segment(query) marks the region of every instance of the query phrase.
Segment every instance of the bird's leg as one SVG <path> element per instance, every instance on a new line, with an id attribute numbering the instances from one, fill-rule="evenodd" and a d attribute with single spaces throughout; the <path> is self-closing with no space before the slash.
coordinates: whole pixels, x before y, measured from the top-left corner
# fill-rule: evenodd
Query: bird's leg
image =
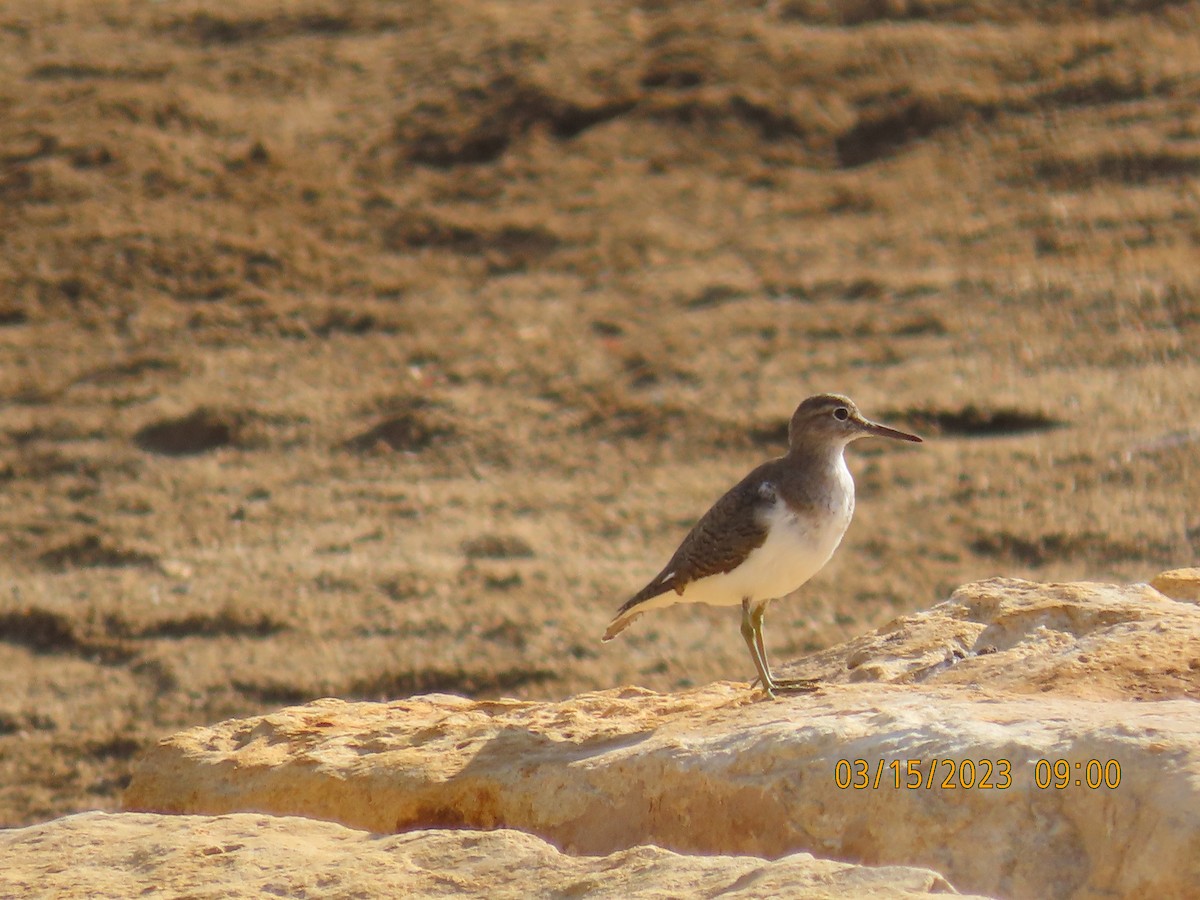
<path id="1" fill-rule="evenodd" d="M 764 690 L 768 697 L 775 699 L 774 683 L 772 679 L 764 656 L 760 653 L 761 637 L 759 630 L 761 626 L 761 615 L 756 616 L 752 611 L 749 599 L 742 599 L 742 614 L 741 633 L 750 652 L 758 673 L 758 680 L 762 683 Z"/>
<path id="2" fill-rule="evenodd" d="M 766 604 L 764 603 L 751 613 L 751 624 L 755 639 L 758 654 L 766 671 L 770 671 L 763 635 L 763 625 L 765 618 Z M 810 692 L 818 689 L 819 681 L 815 679 L 772 679 L 772 685 L 775 690 L 787 692 Z"/>
<path id="3" fill-rule="evenodd" d="M 762 604 L 754 609 L 751 614 L 751 619 L 757 652 L 762 661 L 765 668 L 769 671 L 770 669 L 763 633 L 763 627 L 765 619 L 766 604 Z"/>

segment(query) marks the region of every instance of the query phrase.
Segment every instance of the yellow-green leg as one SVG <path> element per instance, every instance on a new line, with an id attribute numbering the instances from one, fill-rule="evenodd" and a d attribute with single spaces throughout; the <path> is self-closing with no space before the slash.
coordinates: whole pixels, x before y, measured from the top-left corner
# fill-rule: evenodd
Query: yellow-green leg
<path id="1" fill-rule="evenodd" d="M 817 679 L 774 679 L 771 675 L 763 634 L 766 606 L 765 602 L 751 609 L 749 603 L 743 600 L 743 620 L 742 633 L 745 638 L 747 631 L 747 617 L 749 621 L 749 629 L 754 641 L 751 651 L 759 670 L 760 679 L 765 685 L 769 683 L 770 687 L 765 689 L 770 697 L 774 697 L 777 692 L 810 692 L 818 689 L 819 683 Z"/>
<path id="2" fill-rule="evenodd" d="M 751 605 L 749 599 L 744 599 L 742 603 L 742 613 L 741 633 L 750 652 L 758 674 L 758 680 L 763 686 L 764 690 L 768 697 L 775 699 L 774 683 L 768 668 L 765 655 L 762 651 L 761 624 L 762 620 L 762 609 L 751 610 Z"/>

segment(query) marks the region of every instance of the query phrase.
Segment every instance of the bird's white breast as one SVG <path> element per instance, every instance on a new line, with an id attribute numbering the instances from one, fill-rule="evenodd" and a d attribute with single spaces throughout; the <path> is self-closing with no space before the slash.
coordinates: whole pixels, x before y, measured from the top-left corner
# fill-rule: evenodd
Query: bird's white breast
<path id="1" fill-rule="evenodd" d="M 852 479 L 843 457 L 838 453 L 832 480 L 836 487 L 828 496 L 825 504 L 799 514 L 795 513 L 780 496 L 764 514 L 769 530 L 766 540 L 732 571 L 700 579 L 687 585 L 683 594 L 663 597 L 671 602 L 701 602 L 714 605 L 736 605 L 747 599 L 758 602 L 779 598 L 797 589 L 819 571 L 829 560 L 845 534 L 854 511 L 854 488 Z"/>

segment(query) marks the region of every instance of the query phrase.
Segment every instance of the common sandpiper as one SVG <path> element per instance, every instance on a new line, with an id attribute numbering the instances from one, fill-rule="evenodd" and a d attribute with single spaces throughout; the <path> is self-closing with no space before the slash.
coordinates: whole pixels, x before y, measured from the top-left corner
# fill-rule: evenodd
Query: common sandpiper
<path id="1" fill-rule="evenodd" d="M 847 444 L 870 435 L 920 443 L 922 438 L 866 419 L 849 397 L 831 393 L 809 397 L 795 411 L 789 423 L 789 448 L 785 455 L 759 465 L 718 500 L 698 521 L 659 574 L 621 607 L 604 634 L 603 641 L 611 640 L 644 612 L 679 603 L 701 602 L 713 605 L 742 605 L 741 631 L 766 694 L 774 698 L 777 692 L 813 690 L 813 680 L 773 678 L 763 638 L 764 616 L 769 603 L 798 589 L 828 562 L 846 532 L 855 508 L 854 483 L 843 454 Z"/>

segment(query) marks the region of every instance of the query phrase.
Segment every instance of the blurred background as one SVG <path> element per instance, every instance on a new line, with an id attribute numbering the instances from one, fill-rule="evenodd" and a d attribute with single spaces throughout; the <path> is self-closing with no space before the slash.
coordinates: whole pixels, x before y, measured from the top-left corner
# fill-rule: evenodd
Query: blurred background
<path id="1" fill-rule="evenodd" d="M 1040 580 L 1138 581 L 1196 560 L 1200 546 L 1200 363 L 1200 4 L 941 0 L 714 2 L 255 0 L 7 0 L 0 19 L 0 826 L 24 824 L 78 809 L 116 806 L 138 751 L 179 728 L 322 697 L 384 699 L 431 691 L 550 699 L 633 683 L 661 690 L 752 676 L 734 610 L 682 606 L 648 615 L 610 645 L 598 640 L 613 611 L 657 572 L 700 513 L 749 468 L 785 449 L 787 417 L 807 394 L 848 392 L 869 416 L 925 435 L 921 447 L 862 441 L 849 452 L 859 512 L 835 560 L 795 596 L 773 606 L 766 637 L 775 660 L 789 661 L 937 603 L 966 581 L 1001 575 Z"/>

